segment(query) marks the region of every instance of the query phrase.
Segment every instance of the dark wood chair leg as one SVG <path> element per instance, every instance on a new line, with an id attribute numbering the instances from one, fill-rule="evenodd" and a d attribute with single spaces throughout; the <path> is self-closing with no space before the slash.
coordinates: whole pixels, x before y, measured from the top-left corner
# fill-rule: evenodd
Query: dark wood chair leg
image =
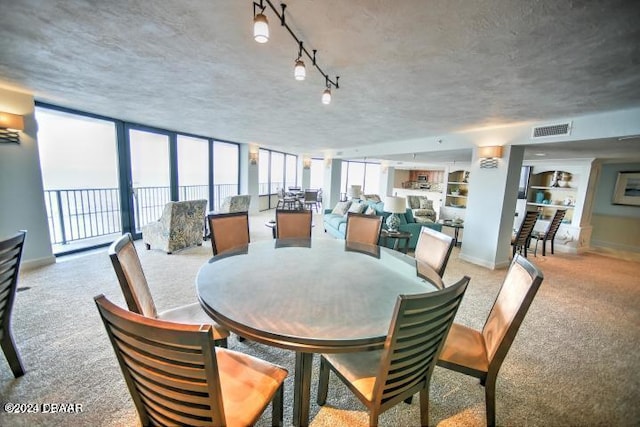
<path id="1" fill-rule="evenodd" d="M 423 389 L 419 391 L 420 409 L 420 416 L 421 426 L 429 426 L 429 394 L 428 389 Z"/>
<path id="2" fill-rule="evenodd" d="M 284 386 L 282 383 L 276 392 L 276 393 L 272 401 L 272 426 L 276 426 L 278 427 L 282 426 L 283 422 L 283 396 Z"/>
<path id="3" fill-rule="evenodd" d="M 491 427 L 495 426 L 495 397 L 496 377 L 487 377 L 485 383 L 486 414 L 487 426 Z"/>
<path id="4" fill-rule="evenodd" d="M 14 376 L 16 378 L 20 377 L 24 375 L 24 368 L 21 361 L 18 353 L 12 336 L 8 330 L 4 330 L 0 341 L 0 345 L 5 355 Z"/>
<path id="5" fill-rule="evenodd" d="M 328 386 L 330 369 L 326 361 L 321 357 L 320 367 L 319 374 L 319 380 L 317 394 L 317 405 L 323 406 L 326 402 L 328 391 Z"/>
<path id="6" fill-rule="evenodd" d="M 554 254 L 554 239 L 551 239 L 551 254 Z"/>

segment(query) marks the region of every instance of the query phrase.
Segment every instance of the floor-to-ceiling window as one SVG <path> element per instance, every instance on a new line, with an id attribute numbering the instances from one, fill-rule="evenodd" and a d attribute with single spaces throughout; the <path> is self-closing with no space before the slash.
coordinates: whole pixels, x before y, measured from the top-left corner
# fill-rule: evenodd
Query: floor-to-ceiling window
<path id="1" fill-rule="evenodd" d="M 177 142 L 178 180 L 178 200 L 188 200 L 205 199 L 209 201 L 209 140 L 204 138 L 199 138 L 182 135 L 177 135 Z"/>
<path id="2" fill-rule="evenodd" d="M 50 109 L 37 108 L 35 113 L 38 124 L 38 147 L 44 187 L 44 196 L 51 239 L 54 253 L 61 252 L 70 247 L 78 247 L 76 242 L 83 241 L 89 244 L 105 236 L 120 234 L 122 230 L 118 172 L 118 157 L 116 127 L 114 122 Z"/>
<path id="3" fill-rule="evenodd" d="M 275 208 L 278 199 L 274 197 L 281 190 L 286 190 L 290 187 L 297 186 L 297 156 L 292 154 L 284 153 L 262 148 L 259 151 L 259 194 L 262 198 L 267 197 L 267 202 L 262 205 L 268 209 Z"/>
<path id="4" fill-rule="evenodd" d="M 281 189 L 285 188 L 285 155 L 282 153 L 271 151 L 270 153 L 271 157 L 270 168 L 270 194 L 275 194 Z"/>
<path id="5" fill-rule="evenodd" d="M 208 138 L 132 124 L 111 118 L 36 102 L 36 113 L 39 129 L 38 137 L 42 171 L 44 179 L 45 199 L 53 252 L 59 254 L 107 244 L 116 236 L 126 231 L 139 235 L 142 226 L 160 218 L 165 204 L 171 200 L 208 199 L 211 211 L 217 209 L 225 196 L 239 194 L 239 144 L 219 141 Z"/>
<path id="6" fill-rule="evenodd" d="M 310 188 L 315 189 L 322 189 L 324 184 L 324 159 L 311 159 L 310 176 Z"/>
<path id="7" fill-rule="evenodd" d="M 284 187 L 286 188 L 293 187 L 297 186 L 297 156 L 289 154 L 285 154 L 285 183 Z"/>
<path id="8" fill-rule="evenodd" d="M 225 197 L 230 196 L 237 195 L 239 191 L 239 146 L 234 143 L 229 143 L 218 141 L 213 141 L 213 173 L 214 171 L 213 182 L 214 202 L 212 209 L 217 211 Z"/>
<path id="9" fill-rule="evenodd" d="M 342 161 L 341 180 L 341 192 L 346 195 L 350 186 L 353 185 L 361 185 L 362 194 L 375 194 L 379 193 L 380 185 L 380 164 L 368 162 L 348 161 Z"/>
<path id="10" fill-rule="evenodd" d="M 132 128 L 128 132 L 130 152 L 131 178 L 131 193 L 133 197 L 133 216 L 134 230 L 139 233 L 143 226 L 160 218 L 164 207 L 171 200 L 170 155 L 169 134 Z"/>

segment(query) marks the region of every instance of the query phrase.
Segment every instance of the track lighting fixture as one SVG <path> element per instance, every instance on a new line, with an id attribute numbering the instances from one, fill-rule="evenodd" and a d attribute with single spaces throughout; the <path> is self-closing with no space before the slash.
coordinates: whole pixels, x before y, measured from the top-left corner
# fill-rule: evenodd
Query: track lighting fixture
<path id="1" fill-rule="evenodd" d="M 281 13 L 275 8 L 271 0 L 260 0 L 260 3 L 253 1 L 254 29 L 254 39 L 260 43 L 266 43 L 269 39 L 269 31 L 268 22 L 264 12 L 266 8 L 264 2 L 268 3 L 267 4 L 280 20 L 282 26 L 286 28 L 289 33 L 299 46 L 298 56 L 295 62 L 294 69 L 294 76 L 296 80 L 305 80 L 306 74 L 306 68 L 303 59 L 303 53 L 310 59 L 312 64 L 325 79 L 326 88 L 323 93 L 321 101 L 325 104 L 331 103 L 331 91 L 332 85 L 335 89 L 339 89 L 339 76 L 336 76 L 335 81 L 332 81 L 316 62 L 316 54 L 317 50 L 313 50 L 313 56 L 304 48 L 303 44 L 293 32 L 285 21 L 285 14 L 286 4 L 281 3 Z M 259 9 L 259 13 L 255 12 Z"/>
<path id="2" fill-rule="evenodd" d="M 326 105 L 330 104 L 331 102 L 331 89 L 330 84 L 328 80 L 328 78 L 326 78 L 326 88 L 323 93 L 322 96 L 322 103 Z"/>
<path id="3" fill-rule="evenodd" d="M 268 42 L 269 38 L 269 30 L 268 21 L 264 13 L 265 7 L 262 0 L 261 0 L 259 4 L 253 2 L 254 8 L 254 38 L 256 42 L 260 43 L 264 43 Z M 256 7 L 260 8 L 260 13 L 256 15 Z"/>
<path id="4" fill-rule="evenodd" d="M 295 63 L 294 72 L 294 76 L 296 80 L 304 80 L 306 76 L 306 70 L 305 65 L 301 58 L 302 57 L 303 43 L 301 40 L 299 43 L 299 50 L 298 57 Z"/>

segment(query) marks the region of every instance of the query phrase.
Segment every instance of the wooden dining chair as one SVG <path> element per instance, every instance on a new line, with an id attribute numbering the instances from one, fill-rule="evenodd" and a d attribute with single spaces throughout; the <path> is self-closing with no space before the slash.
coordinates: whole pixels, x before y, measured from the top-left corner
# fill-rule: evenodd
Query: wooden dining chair
<path id="1" fill-rule="evenodd" d="M 566 210 L 556 210 L 553 218 L 550 222 L 546 230 L 540 233 L 532 232 L 531 239 L 535 239 L 536 241 L 534 249 L 534 256 L 536 256 L 538 243 L 540 241 L 542 241 L 542 255 L 546 257 L 546 242 L 549 241 L 551 242 L 551 254 L 554 254 L 554 242 L 556 234 L 559 228 L 566 213 Z"/>
<path id="2" fill-rule="evenodd" d="M 456 323 L 452 326 L 437 364 L 442 367 L 466 374 L 480 379 L 480 383 L 485 387 L 486 411 L 487 426 L 495 426 L 495 392 L 498 372 L 515 338 L 519 328 L 543 280 L 543 273 L 524 257 L 516 253 L 499 292 L 481 332 Z"/>
<path id="3" fill-rule="evenodd" d="M 311 239 L 312 221 L 312 210 L 282 210 L 276 209 L 276 235 L 277 239 Z"/>
<path id="4" fill-rule="evenodd" d="M 207 218 L 211 235 L 211 243 L 214 256 L 224 252 L 246 246 L 250 243 L 249 223 L 248 212 L 236 212 L 232 213 L 224 213 L 208 214 Z"/>
<path id="5" fill-rule="evenodd" d="M 151 318 L 190 324 L 201 324 L 206 323 L 211 324 L 213 328 L 214 338 L 219 345 L 226 347 L 227 343 L 228 331 L 215 323 L 203 310 L 198 302 L 178 307 L 158 313 L 152 296 L 136 249 L 130 233 L 127 233 L 112 243 L 109 249 L 109 255 L 129 310 L 135 313 Z"/>
<path id="6" fill-rule="evenodd" d="M 428 227 L 423 226 L 420 231 L 415 250 L 415 255 L 417 272 L 419 276 L 425 276 L 425 270 L 431 269 L 435 270 L 440 277 L 443 277 L 454 243 L 454 239 L 450 236 L 444 233 L 432 229 Z"/>
<path id="7" fill-rule="evenodd" d="M 533 229 L 537 220 L 538 215 L 538 211 L 527 211 L 525 217 L 520 225 L 518 232 L 512 237 L 511 246 L 512 244 L 512 256 L 516 256 L 516 252 L 520 252 L 526 258 L 531 235 Z"/>
<path id="8" fill-rule="evenodd" d="M 304 204 L 305 209 L 314 210 L 318 211 L 319 207 L 318 200 L 318 190 L 312 189 L 308 189 L 304 191 L 303 206 Z"/>
<path id="9" fill-rule="evenodd" d="M 21 231 L 1 241 L 0 242 L 0 346 L 9 364 L 11 370 L 15 378 L 23 376 L 25 371 L 15 344 L 11 329 L 11 318 L 17 287 L 19 271 L 26 233 L 26 231 Z"/>
<path id="10" fill-rule="evenodd" d="M 404 295 L 398 296 L 389 329 L 383 349 L 363 352 L 326 354 L 321 355 L 317 403 L 323 406 L 326 402 L 330 369 L 334 372 L 369 410 L 369 426 L 376 426 L 381 413 L 420 392 L 420 425 L 427 426 L 429 419 L 429 387 L 432 374 L 443 344 L 469 282 L 469 277 L 465 277 L 455 284 L 442 290 L 420 294 Z"/>
<path id="11" fill-rule="evenodd" d="M 354 242 L 371 245 L 378 245 L 382 223 L 382 217 L 375 215 L 368 215 L 350 212 L 348 212 L 345 234 L 345 240 L 348 242 Z"/>
<path id="12" fill-rule="evenodd" d="M 283 419 L 283 383 L 288 373 L 286 369 L 254 357 L 219 347 L 213 346 L 213 329 L 210 324 L 190 325 L 153 319 L 125 310 L 112 303 L 103 295 L 98 295 L 95 301 L 112 345 L 142 425 L 252 426 L 260 417 L 268 405 L 272 402 L 272 425 L 281 426 Z"/>

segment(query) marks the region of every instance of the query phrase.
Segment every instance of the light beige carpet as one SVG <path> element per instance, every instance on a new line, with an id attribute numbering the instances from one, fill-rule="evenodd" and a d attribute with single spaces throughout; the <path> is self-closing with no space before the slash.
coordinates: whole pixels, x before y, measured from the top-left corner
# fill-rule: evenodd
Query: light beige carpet
<path id="1" fill-rule="evenodd" d="M 637 425 L 640 415 L 640 263 L 615 259 L 593 254 L 578 255 L 557 254 L 530 258 L 542 268 L 545 280 L 502 367 L 497 386 L 497 421 L 499 425 L 532 426 Z M 115 426 L 140 425 L 137 416 L 93 301 L 95 295 L 103 293 L 124 307 L 124 302 L 105 249 L 61 260 L 56 264 L 21 274 L 13 321 L 14 335 L 26 369 L 25 377 L 14 380 L 4 358 L 0 358 L 0 403 L 67 403 L 82 404 L 81 414 L 10 414 L 0 410 L 0 426 Z M 212 255 L 208 240 L 202 247 L 195 247 L 170 255 L 138 247 L 156 304 L 160 310 L 195 301 L 194 280 L 199 266 Z M 481 426 L 485 424 L 484 391 L 475 379 L 437 367 L 431 385 L 430 424 L 444 426 Z M 491 271 L 459 260 L 455 249 L 444 279 L 449 283 L 466 274 L 472 279 L 457 317 L 458 322 L 481 328 L 506 271 Z M 365 426 L 369 422 L 365 409 L 333 375 L 326 405 L 321 408 L 316 405 L 317 357 L 313 372 L 311 426 Z M 292 386 L 294 357 L 291 352 L 230 338 L 230 347 L 284 365 L 291 374 L 285 385 L 285 425 L 291 425 Z M 401 404 L 381 416 L 380 425 L 411 426 L 418 424 L 418 398 L 411 405 Z M 251 218 L 251 237 L 253 241 L 272 238 L 263 222 L 274 214 L 266 213 Z M 330 238 L 323 233 L 321 215 L 315 215 L 314 238 Z M 261 427 L 270 425 L 269 409 L 258 422 Z"/>

